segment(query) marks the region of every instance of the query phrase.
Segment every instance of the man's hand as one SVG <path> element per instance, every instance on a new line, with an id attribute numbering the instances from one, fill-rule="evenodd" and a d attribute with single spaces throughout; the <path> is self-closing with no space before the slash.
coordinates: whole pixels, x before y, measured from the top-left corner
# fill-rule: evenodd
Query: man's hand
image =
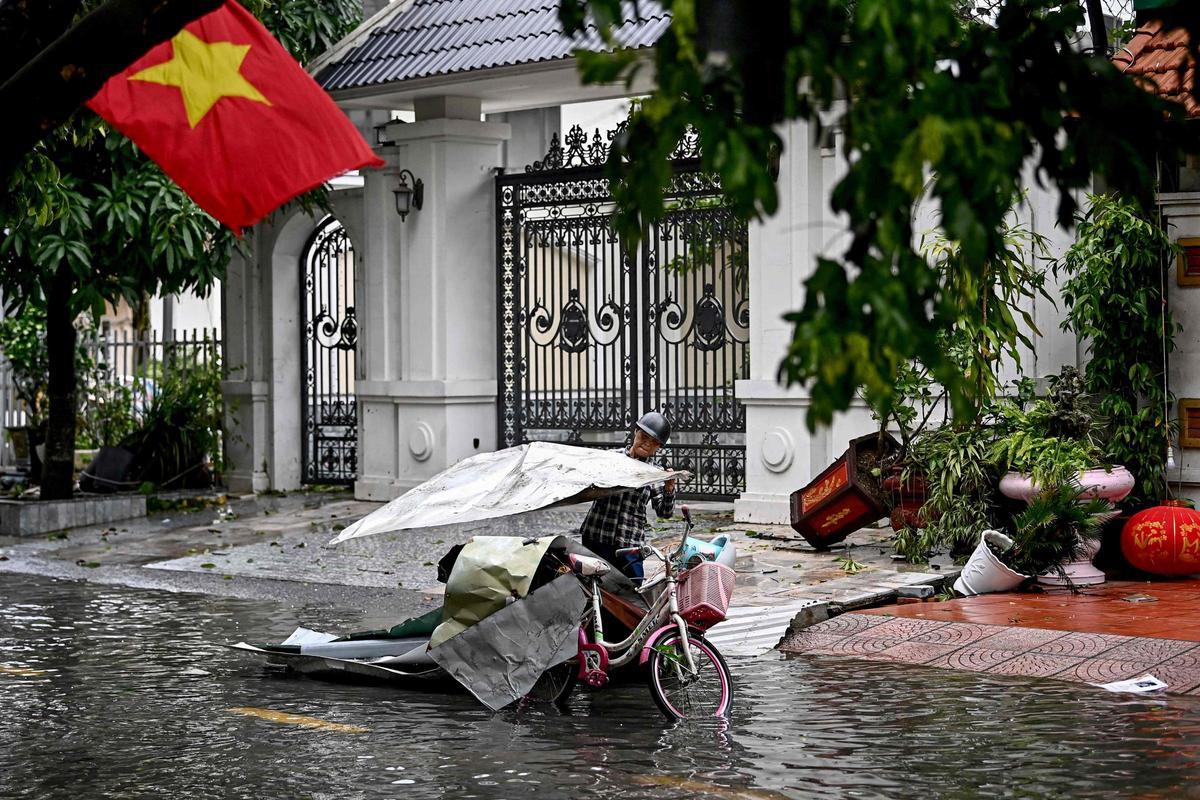
<path id="1" fill-rule="evenodd" d="M 665 483 L 664 489 L 666 493 L 674 493 L 676 486 L 676 479 L 672 478 Z"/>

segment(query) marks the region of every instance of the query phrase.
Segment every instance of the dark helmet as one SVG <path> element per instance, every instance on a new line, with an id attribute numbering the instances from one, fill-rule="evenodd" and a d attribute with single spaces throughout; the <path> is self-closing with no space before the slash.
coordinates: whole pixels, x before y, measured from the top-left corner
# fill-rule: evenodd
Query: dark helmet
<path id="1" fill-rule="evenodd" d="M 671 426 L 667 419 L 660 413 L 652 411 L 643 414 L 637 421 L 635 426 L 657 441 L 662 445 L 666 445 L 671 435 Z"/>

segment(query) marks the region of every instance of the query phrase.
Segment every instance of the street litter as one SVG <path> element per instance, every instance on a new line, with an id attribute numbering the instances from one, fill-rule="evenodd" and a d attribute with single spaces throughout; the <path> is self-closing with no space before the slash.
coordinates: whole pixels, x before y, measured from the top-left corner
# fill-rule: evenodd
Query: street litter
<path id="1" fill-rule="evenodd" d="M 1147 673 L 1135 678 L 1102 684 L 1091 684 L 1111 692 L 1126 693 L 1151 693 L 1166 689 L 1169 685 L 1152 675 Z"/>
<path id="2" fill-rule="evenodd" d="M 524 699 L 565 704 L 578 683 L 597 689 L 607 684 L 611 670 L 635 663 L 646 666 L 651 696 L 667 717 L 726 716 L 732 699 L 732 679 L 722 656 L 702 633 L 725 618 L 734 587 L 735 544 L 727 533 L 707 542 L 689 537 L 692 517 L 684 506 L 685 531 L 670 554 L 649 545 L 634 549 L 647 561 L 662 562 L 652 576 L 632 580 L 565 535 L 530 538 L 480 535 L 450 549 L 437 565 L 437 579 L 445 585 L 444 606 L 387 629 L 341 635 L 299 628 L 282 643 L 261 645 L 240 642 L 230 647 L 265 659 L 269 666 L 319 677 L 356 676 L 417 686 L 456 681 L 493 711 Z M 331 544 L 363 536 L 463 522 L 480 522 L 527 511 L 585 501 L 662 482 L 688 473 L 664 470 L 620 454 L 561 445 L 536 443 L 466 459 L 340 532 Z M 626 629 L 606 636 L 605 629 Z"/>

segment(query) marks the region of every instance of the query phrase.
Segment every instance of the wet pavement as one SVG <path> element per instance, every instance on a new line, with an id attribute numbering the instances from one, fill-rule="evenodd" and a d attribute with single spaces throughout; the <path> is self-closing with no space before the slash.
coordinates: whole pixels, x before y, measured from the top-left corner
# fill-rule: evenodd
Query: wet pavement
<path id="1" fill-rule="evenodd" d="M 360 605 L 375 605 L 381 596 L 410 609 L 435 606 L 443 587 L 434 580 L 434 565 L 451 546 L 478 534 L 537 536 L 556 534 L 576 535 L 588 505 L 539 512 L 470 525 L 386 534 L 328 546 L 337 532 L 381 505 L 354 499 L 346 492 L 297 492 L 230 498 L 227 505 L 188 511 L 166 511 L 112 526 L 88 526 L 23 540 L 0 537 L 0 571 L 86 580 L 103 584 L 206 593 L 228 597 L 315 601 L 327 596 Z M 862 529 L 832 551 L 816 552 L 785 526 L 735 525 L 728 506 L 694 503 L 695 535 L 705 539 L 722 532 L 732 533 L 738 548 L 736 605 L 755 607 L 828 606 L 831 613 L 888 601 L 900 587 L 943 583 L 958 573 L 949 562 L 920 567 L 894 562 L 887 529 Z M 655 544 L 672 547 L 683 529 L 681 520 L 655 521 L 650 532 Z"/>
<path id="2" fill-rule="evenodd" d="M 429 693 L 277 676 L 219 645 L 239 640 L 277 640 L 298 623 L 324 629 L 373 628 L 399 611 L 368 611 L 334 600 L 280 602 L 164 592 L 0 573 L 0 797 L 9 798 L 507 798 L 530 797 L 726 798 L 1055 796 L 1068 797 L 1181 797 L 1200 768 L 1200 702 L 1186 697 L 1132 698 L 1068 684 L 813 656 L 731 659 L 736 689 L 734 715 L 726 722 L 667 724 L 637 681 L 576 698 L 568 714 L 532 705 L 490 714 L 465 693 Z"/>
<path id="3" fill-rule="evenodd" d="M 936 602 L 891 605 L 840 616 L 792 634 L 780 646 L 789 652 L 834 655 L 1007 675 L 1019 675 L 1092 684 L 1103 684 L 1151 675 L 1167 684 L 1167 692 L 1200 696 L 1200 630 L 1195 609 L 1200 599 L 1200 580 L 1193 579 L 1117 580 L 1075 590 L 1036 586 L 1026 591 L 983 595 Z"/>

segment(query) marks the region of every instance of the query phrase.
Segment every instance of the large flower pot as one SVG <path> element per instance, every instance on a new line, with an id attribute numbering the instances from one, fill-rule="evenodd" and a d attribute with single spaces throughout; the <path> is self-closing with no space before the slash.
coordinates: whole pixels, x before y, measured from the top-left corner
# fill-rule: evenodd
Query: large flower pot
<path id="1" fill-rule="evenodd" d="M 817 549 L 825 549 L 843 540 L 852 532 L 885 516 L 887 512 L 879 477 L 870 470 L 882 466 L 883 459 L 898 447 L 898 443 L 888 434 L 873 433 L 850 441 L 846 452 L 804 488 L 793 492 L 790 498 L 792 527 Z"/>
<path id="2" fill-rule="evenodd" d="M 1121 536 L 1121 550 L 1127 561 L 1135 568 L 1156 575 L 1174 577 L 1200 573 L 1200 513 L 1178 501 L 1168 501 L 1160 505 L 1142 511 L 1130 518 L 1123 528 Z"/>
<path id="3" fill-rule="evenodd" d="M 1115 465 L 1111 471 L 1100 468 L 1080 472 L 1078 478 L 1082 491 L 1080 501 L 1101 498 L 1115 504 L 1126 497 L 1133 489 L 1135 482 L 1133 475 L 1123 466 Z M 1105 574 L 1093 565 L 1092 561 L 1099 549 L 1099 542 L 1082 542 L 1081 554 L 1078 559 L 1064 566 L 1065 577 L 1055 572 L 1039 575 L 1038 583 L 1057 586 L 1065 585 L 1088 586 L 1105 583 Z M 1009 471 L 1000 481 L 1000 491 L 1007 497 L 1029 503 L 1042 489 L 1030 475 Z"/>
<path id="4" fill-rule="evenodd" d="M 903 480 L 901 471 L 897 468 L 881 482 L 883 489 L 891 499 L 890 521 L 893 529 L 898 530 L 902 528 L 925 528 L 928 522 L 920 512 L 928 497 L 926 476 L 922 474 L 912 474 L 907 480 Z"/>
<path id="5" fill-rule="evenodd" d="M 1124 499 L 1132 491 L 1135 481 L 1133 476 L 1124 466 L 1114 465 L 1111 472 L 1101 468 L 1093 469 L 1080 472 L 1078 478 L 1083 491 L 1080 500 L 1088 500 L 1102 498 L 1114 503 Z M 1009 471 L 1002 478 L 999 485 L 1001 493 L 1010 498 L 1028 503 L 1041 491 L 1041 487 L 1034 481 L 1031 475 Z"/>
<path id="6" fill-rule="evenodd" d="M 1013 544 L 1011 538 L 997 531 L 989 530 L 983 532 L 979 542 L 953 585 L 954 592 L 967 596 L 987 593 L 1008 591 L 1017 587 L 1030 577 L 1017 572 L 1001 562 L 988 545 L 989 541 L 1003 551 L 1011 548 Z"/>

